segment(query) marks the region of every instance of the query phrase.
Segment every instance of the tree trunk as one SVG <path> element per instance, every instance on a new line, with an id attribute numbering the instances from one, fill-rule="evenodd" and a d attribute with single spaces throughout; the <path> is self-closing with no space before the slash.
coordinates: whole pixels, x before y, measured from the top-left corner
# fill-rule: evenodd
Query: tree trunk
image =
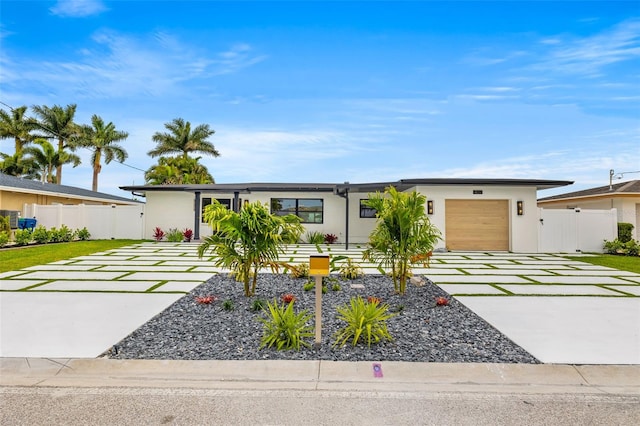
<path id="1" fill-rule="evenodd" d="M 62 164 L 59 164 L 56 169 L 56 183 L 58 184 L 62 184 Z M 62 138 L 59 138 L 58 145 L 58 149 L 60 154 L 62 154 L 64 147 L 64 142 Z"/>

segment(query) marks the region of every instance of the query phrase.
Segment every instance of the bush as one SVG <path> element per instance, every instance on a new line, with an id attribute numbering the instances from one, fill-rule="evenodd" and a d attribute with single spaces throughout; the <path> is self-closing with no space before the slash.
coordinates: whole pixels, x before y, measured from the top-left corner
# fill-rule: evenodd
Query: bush
<path id="1" fill-rule="evenodd" d="M 268 317 L 259 319 L 263 324 L 263 334 L 261 341 L 260 349 L 275 346 L 277 350 L 299 350 L 301 346 L 309 347 L 309 344 L 302 339 L 315 335 L 312 331 L 312 326 L 308 325 L 307 323 L 311 317 L 305 310 L 297 314 L 293 311 L 294 303 L 278 305 L 274 298 L 273 304 L 267 303 L 268 310 L 264 310 Z"/>
<path id="2" fill-rule="evenodd" d="M 324 242 L 327 244 L 333 244 L 337 242 L 338 238 L 335 234 L 334 234 L 329 233 L 324 235 Z"/>
<path id="3" fill-rule="evenodd" d="M 361 337 L 365 338 L 369 347 L 373 343 L 377 343 L 383 340 L 392 340 L 392 337 L 388 331 L 386 321 L 396 315 L 388 313 L 388 304 L 379 305 L 379 301 L 373 300 L 370 302 L 364 300 L 359 296 L 356 298 L 351 298 L 350 303 L 337 308 L 338 314 L 338 319 L 347 323 L 347 325 L 336 332 L 334 346 L 341 346 L 351 340 L 353 346 L 357 345 Z"/>
<path id="4" fill-rule="evenodd" d="M 0 231 L 0 247 L 4 247 L 9 241 L 9 233 L 5 231 Z"/>
<path id="5" fill-rule="evenodd" d="M 84 241 L 89 240 L 89 239 L 91 236 L 87 228 L 85 226 L 84 228 L 77 230 L 76 234 L 78 239 L 82 241 Z"/>
<path id="6" fill-rule="evenodd" d="M 153 233 L 153 238 L 157 241 L 155 242 L 160 242 L 163 238 L 165 236 L 165 232 L 159 227 L 155 227 Z"/>
<path id="7" fill-rule="evenodd" d="M 0 216 L 0 232 L 5 232 L 9 235 L 11 231 L 10 222 L 10 217 L 8 216 Z"/>
<path id="8" fill-rule="evenodd" d="M 62 225 L 58 231 L 57 230 L 58 236 L 58 241 L 63 242 L 69 242 L 73 240 L 74 238 L 74 232 L 69 228 L 65 225 Z"/>
<path id="9" fill-rule="evenodd" d="M 183 232 L 184 241 L 185 240 L 190 243 L 193 237 L 193 230 L 189 228 L 186 228 Z"/>
<path id="10" fill-rule="evenodd" d="M 619 255 L 638 256 L 640 249 L 640 243 L 636 240 L 632 239 L 626 242 L 622 242 L 620 239 L 616 239 L 612 241 L 605 241 L 603 247 L 606 253 L 610 254 Z"/>
<path id="11" fill-rule="evenodd" d="M 175 228 L 170 228 L 166 235 L 167 241 L 172 242 L 182 242 L 184 237 L 183 232 Z"/>
<path id="12" fill-rule="evenodd" d="M 222 306 L 225 311 L 233 311 L 235 308 L 235 306 L 232 300 L 229 299 L 224 301 L 223 302 Z"/>
<path id="13" fill-rule="evenodd" d="M 616 225 L 618 225 L 618 238 L 621 242 L 626 243 L 632 240 L 632 232 L 634 228 L 634 225 L 630 223 L 620 222 Z"/>
<path id="14" fill-rule="evenodd" d="M 39 225 L 33 230 L 32 235 L 32 237 L 35 242 L 40 244 L 44 244 L 50 241 L 50 237 L 51 237 L 49 232 L 43 225 Z"/>
<path id="15" fill-rule="evenodd" d="M 32 234 L 30 230 L 26 229 L 19 229 L 15 231 L 15 235 L 14 237 L 16 245 L 22 246 L 25 245 L 29 244 L 32 240 Z"/>
<path id="16" fill-rule="evenodd" d="M 315 285 L 315 284 L 314 280 L 309 280 L 308 282 L 303 285 L 303 290 L 306 291 L 310 291 L 314 289 Z"/>
<path id="17" fill-rule="evenodd" d="M 301 263 L 297 265 L 289 265 L 290 271 L 291 269 L 291 274 L 293 278 L 305 278 L 309 277 L 309 263 Z"/>
<path id="18" fill-rule="evenodd" d="M 323 244 L 325 240 L 324 234 L 320 232 L 314 231 L 310 232 L 305 233 L 305 239 L 308 244 Z"/>
<path id="19" fill-rule="evenodd" d="M 343 279 L 347 279 L 351 280 L 356 279 L 363 276 L 363 271 L 361 267 L 355 262 L 351 258 L 347 258 L 345 263 L 342 264 L 340 268 L 340 275 Z"/>

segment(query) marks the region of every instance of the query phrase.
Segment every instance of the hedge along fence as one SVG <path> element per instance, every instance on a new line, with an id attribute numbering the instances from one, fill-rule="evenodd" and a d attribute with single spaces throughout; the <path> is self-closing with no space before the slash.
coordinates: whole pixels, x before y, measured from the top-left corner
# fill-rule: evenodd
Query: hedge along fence
<path id="1" fill-rule="evenodd" d="M 81 229 L 72 230 L 65 225 L 58 228 L 53 227 L 47 230 L 44 226 L 39 225 L 32 231 L 28 229 L 19 229 L 14 231 L 12 236 L 12 231 L 4 228 L 4 220 L 0 222 L 0 247 L 6 247 L 12 240 L 15 246 L 24 246 L 32 243 L 43 244 L 54 242 L 69 242 L 75 240 L 88 240 L 91 236 L 86 227 Z"/>

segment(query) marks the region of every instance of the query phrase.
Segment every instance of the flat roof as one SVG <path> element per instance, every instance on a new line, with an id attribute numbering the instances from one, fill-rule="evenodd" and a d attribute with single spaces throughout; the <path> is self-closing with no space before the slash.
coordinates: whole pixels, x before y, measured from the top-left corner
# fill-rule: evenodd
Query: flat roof
<path id="1" fill-rule="evenodd" d="M 236 183 L 214 184 L 187 184 L 153 185 L 120 186 L 120 189 L 138 193 L 144 193 L 148 191 L 212 192 L 226 193 L 231 192 L 247 193 L 254 192 L 325 192 L 344 193 L 344 191 L 355 192 L 365 192 L 382 191 L 389 186 L 393 186 L 402 191 L 415 186 L 469 185 L 484 186 L 535 186 L 537 190 L 554 188 L 573 184 L 573 181 L 559 180 L 517 179 L 480 179 L 458 178 L 431 178 L 429 179 L 404 179 L 392 182 L 353 183 L 346 182 L 342 183 Z"/>

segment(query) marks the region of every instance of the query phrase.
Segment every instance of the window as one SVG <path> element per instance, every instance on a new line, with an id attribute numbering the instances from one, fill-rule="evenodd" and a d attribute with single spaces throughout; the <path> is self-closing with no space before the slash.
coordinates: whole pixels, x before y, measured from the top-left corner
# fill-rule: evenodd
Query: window
<path id="1" fill-rule="evenodd" d="M 301 223 L 323 223 L 323 199 L 304 199 L 282 198 L 271 198 L 271 213 L 279 216 L 283 216 L 289 214 L 293 214 L 301 218 Z"/>
<path id="2" fill-rule="evenodd" d="M 201 219 L 204 223 L 204 213 L 205 209 L 208 205 L 212 204 L 212 198 L 208 197 L 205 197 L 201 199 Z M 215 198 L 220 204 L 224 205 L 227 209 L 231 209 L 231 199 L 225 199 Z"/>
<path id="3" fill-rule="evenodd" d="M 375 209 L 368 206 L 363 203 L 369 200 L 364 199 L 360 199 L 360 218 L 376 218 L 377 211 Z"/>

